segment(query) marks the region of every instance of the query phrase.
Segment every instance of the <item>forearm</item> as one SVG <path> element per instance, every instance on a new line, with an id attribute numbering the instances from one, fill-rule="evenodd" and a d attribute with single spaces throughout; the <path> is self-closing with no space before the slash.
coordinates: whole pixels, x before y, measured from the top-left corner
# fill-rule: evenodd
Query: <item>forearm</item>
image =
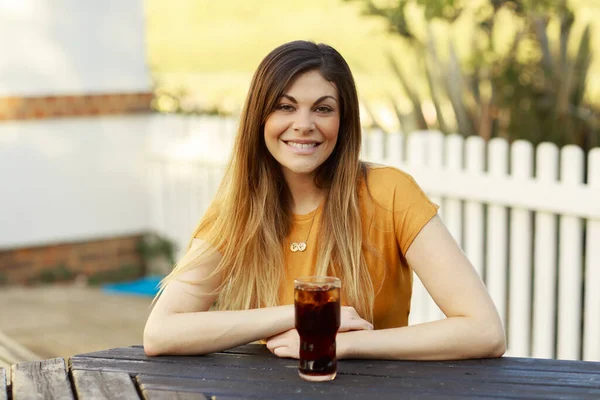
<path id="1" fill-rule="evenodd" d="M 205 354 L 226 349 L 269 337 L 290 329 L 294 327 L 294 313 L 293 306 L 281 306 L 258 309 L 238 311 L 214 311 L 181 313 L 159 316 L 149 319 L 144 332 L 144 347 L 147 355 L 180 355 Z"/>
<path id="2" fill-rule="evenodd" d="M 339 333 L 337 338 L 339 358 L 403 359 L 408 360 L 442 360 L 499 357 L 504 353 L 505 349 L 504 331 L 494 323 L 488 324 L 473 318 L 461 317 L 453 317 L 442 320 L 406 327 L 368 331 L 354 331 Z"/>

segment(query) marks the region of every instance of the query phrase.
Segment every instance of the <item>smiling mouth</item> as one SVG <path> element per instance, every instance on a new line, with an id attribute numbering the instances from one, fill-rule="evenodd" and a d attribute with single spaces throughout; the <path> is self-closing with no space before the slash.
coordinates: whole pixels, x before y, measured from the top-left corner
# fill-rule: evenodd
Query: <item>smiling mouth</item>
<path id="1" fill-rule="evenodd" d="M 289 141 L 285 141 L 283 142 L 292 147 L 300 149 L 308 149 L 316 147 L 322 143 L 314 142 L 301 142 Z"/>

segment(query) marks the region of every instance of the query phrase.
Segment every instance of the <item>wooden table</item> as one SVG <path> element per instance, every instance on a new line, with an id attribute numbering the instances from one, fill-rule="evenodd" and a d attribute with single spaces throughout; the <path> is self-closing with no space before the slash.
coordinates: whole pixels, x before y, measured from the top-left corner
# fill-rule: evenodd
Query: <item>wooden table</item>
<path id="1" fill-rule="evenodd" d="M 13 400 L 29 399 L 140 399 L 161 400 L 166 399 L 319 398 L 352 399 L 430 399 L 473 398 L 600 399 L 600 363 L 519 358 L 438 362 L 344 360 L 339 363 L 338 377 L 332 382 L 311 384 L 298 378 L 295 360 L 276 358 L 260 345 L 246 345 L 227 351 L 206 356 L 172 357 L 146 357 L 141 346 L 120 348 L 73 356 L 67 365 L 62 358 L 12 365 L 12 383 L 6 388 L 4 371 L 0 371 L 0 399 L 5 400 L 11 391 Z"/>

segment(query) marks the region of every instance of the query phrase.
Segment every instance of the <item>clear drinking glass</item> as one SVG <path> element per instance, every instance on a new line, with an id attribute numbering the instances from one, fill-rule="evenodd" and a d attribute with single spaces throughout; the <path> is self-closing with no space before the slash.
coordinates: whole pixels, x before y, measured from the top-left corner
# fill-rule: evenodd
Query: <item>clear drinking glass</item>
<path id="1" fill-rule="evenodd" d="M 340 324 L 340 294 L 341 282 L 339 278 L 322 276 L 311 276 L 294 279 L 295 299 L 295 326 L 300 338 L 299 376 L 303 379 L 309 381 L 330 381 L 335 378 L 337 371 L 336 346 L 336 337 Z"/>

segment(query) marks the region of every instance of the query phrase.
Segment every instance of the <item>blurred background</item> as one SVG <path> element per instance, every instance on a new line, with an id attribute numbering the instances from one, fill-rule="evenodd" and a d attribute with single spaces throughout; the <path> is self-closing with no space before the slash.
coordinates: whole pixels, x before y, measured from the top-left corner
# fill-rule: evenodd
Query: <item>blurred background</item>
<path id="1" fill-rule="evenodd" d="M 80 1 L 0 0 L 0 305 L 0 364 L 81 353 L 139 343 L 156 284 L 184 251 L 191 234 L 220 182 L 252 73 L 270 49 L 296 38 L 331 44 L 346 58 L 357 80 L 364 129 L 363 158 L 407 169 L 440 207 L 440 213 L 486 283 L 508 329 L 509 355 L 600 360 L 600 294 L 590 288 L 600 287 L 600 62 L 600 0 L 306 0 L 294 2 L 225 0 L 219 1 L 171 0 Z M 411 324 L 443 317 L 417 280 L 412 305 Z"/>

